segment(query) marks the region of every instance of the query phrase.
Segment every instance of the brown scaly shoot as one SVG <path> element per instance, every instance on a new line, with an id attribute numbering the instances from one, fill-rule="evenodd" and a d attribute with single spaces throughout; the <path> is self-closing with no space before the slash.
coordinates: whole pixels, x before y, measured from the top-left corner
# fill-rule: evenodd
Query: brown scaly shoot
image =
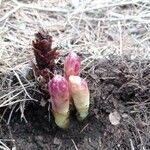
<path id="1" fill-rule="evenodd" d="M 48 89 L 47 88 L 47 84 L 49 80 L 53 78 L 55 69 L 56 68 L 55 59 L 57 59 L 59 54 L 56 49 L 57 48 L 52 49 L 52 37 L 46 31 L 42 31 L 35 34 L 35 40 L 32 42 L 34 55 L 35 57 L 36 63 L 33 63 L 32 61 L 32 65 L 35 77 L 37 80 L 39 84 L 39 88 L 40 90 L 43 94 L 43 98 L 47 100 L 49 97 Z"/>
<path id="2" fill-rule="evenodd" d="M 36 38 L 35 41 L 32 42 L 33 46 L 33 50 L 35 57 L 36 61 L 36 65 L 34 67 L 36 76 L 42 75 L 45 80 L 50 80 L 48 79 L 53 77 L 53 76 L 55 65 L 55 60 L 58 56 L 59 54 L 56 50 L 56 48 L 52 49 L 52 38 L 47 32 L 43 31 L 41 32 L 39 32 L 36 34 L 35 35 Z"/>

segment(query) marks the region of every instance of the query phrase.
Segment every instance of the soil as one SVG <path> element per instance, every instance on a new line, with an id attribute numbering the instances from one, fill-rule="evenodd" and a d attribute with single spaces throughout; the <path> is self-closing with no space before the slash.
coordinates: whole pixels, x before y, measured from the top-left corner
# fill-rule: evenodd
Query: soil
<path id="1" fill-rule="evenodd" d="M 73 111 L 70 118 L 70 127 L 66 130 L 59 129 L 55 124 L 52 116 L 48 110 L 48 104 L 44 107 L 40 106 L 39 103 L 27 103 L 26 106 L 25 115 L 28 122 L 26 123 L 20 120 L 20 112 L 14 113 L 9 126 L 8 127 L 4 121 L 0 124 L 0 139 L 15 139 L 13 140 L 4 142 L 10 147 L 16 146 L 17 150 L 81 150 L 126 150 L 133 149 L 137 150 L 144 149 L 150 149 L 150 135 L 148 134 L 150 127 L 149 123 L 150 115 L 149 117 L 150 107 L 150 60 L 130 60 L 129 58 L 125 57 L 121 59 L 113 56 L 108 59 L 100 60 L 94 60 L 82 73 L 81 77 L 86 77 L 89 85 L 91 96 L 91 101 L 89 115 L 84 122 L 78 122 Z M 111 112 L 116 111 L 120 114 L 121 118 L 120 124 L 116 125 L 112 125 L 108 117 Z M 8 114 L 7 112 L 4 119 L 8 119 Z"/>

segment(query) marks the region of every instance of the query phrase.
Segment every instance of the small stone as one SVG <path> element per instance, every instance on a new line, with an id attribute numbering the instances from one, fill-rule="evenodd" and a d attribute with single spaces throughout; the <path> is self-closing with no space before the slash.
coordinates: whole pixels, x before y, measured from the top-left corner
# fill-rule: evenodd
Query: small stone
<path id="1" fill-rule="evenodd" d="M 45 107 L 46 103 L 47 104 L 46 100 L 45 100 L 42 98 L 40 102 L 40 105 L 43 107 Z"/>
<path id="2" fill-rule="evenodd" d="M 116 125 L 120 124 L 121 117 L 119 113 L 116 111 L 113 112 L 109 114 L 109 119 L 112 125 Z"/>
<path id="3" fill-rule="evenodd" d="M 125 120 L 126 119 L 128 118 L 128 114 L 124 113 L 123 112 L 122 116 Z"/>
<path id="4" fill-rule="evenodd" d="M 61 142 L 60 139 L 59 139 L 55 137 L 54 140 L 54 144 L 56 145 L 60 145 Z"/>

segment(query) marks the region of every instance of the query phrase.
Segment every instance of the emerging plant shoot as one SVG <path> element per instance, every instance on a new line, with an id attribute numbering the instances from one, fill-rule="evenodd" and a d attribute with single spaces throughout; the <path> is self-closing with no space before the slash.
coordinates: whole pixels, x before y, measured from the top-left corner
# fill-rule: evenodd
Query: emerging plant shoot
<path id="1" fill-rule="evenodd" d="M 78 120 L 83 121 L 81 120 L 85 119 L 88 114 L 89 106 L 90 102 L 89 97 L 90 97 L 89 90 L 87 84 L 87 82 L 85 80 L 78 76 L 72 76 L 72 74 L 69 78 L 69 85 L 72 97 L 73 97 L 74 104 L 77 110 L 77 111 L 79 114 Z"/>
<path id="2" fill-rule="evenodd" d="M 55 123 L 61 128 L 67 128 L 69 124 L 69 92 L 68 83 L 66 79 L 60 75 L 55 75 L 57 76 L 54 76 L 52 80 L 49 81 L 48 86 L 49 92 L 51 96 L 52 111 L 55 119 Z"/>
<path id="3" fill-rule="evenodd" d="M 42 30 L 42 31 L 39 32 L 35 34 L 35 41 L 34 39 L 32 43 L 33 47 L 32 48 L 33 50 L 36 62 L 30 61 L 32 62 L 32 66 L 34 74 L 35 77 L 38 83 L 40 91 L 43 93 L 42 98 L 46 103 L 50 96 L 47 87 L 47 85 L 49 81 L 49 79 L 52 79 L 57 65 L 55 62 L 55 61 L 59 56 L 59 52 L 55 49 L 57 48 L 52 48 L 52 42 L 53 42 L 52 38 L 47 31 Z"/>
<path id="4" fill-rule="evenodd" d="M 64 66 L 64 75 L 67 80 L 68 80 L 70 75 L 74 75 L 75 76 L 79 75 L 80 71 L 80 66 L 81 62 L 80 58 L 75 52 L 71 52 L 71 54 L 70 52 L 66 58 L 65 57 Z"/>

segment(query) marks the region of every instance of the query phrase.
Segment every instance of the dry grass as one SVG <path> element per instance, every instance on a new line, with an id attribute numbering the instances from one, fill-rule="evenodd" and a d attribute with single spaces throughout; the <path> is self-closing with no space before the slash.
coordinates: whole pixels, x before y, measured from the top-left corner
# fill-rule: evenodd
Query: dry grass
<path id="1" fill-rule="evenodd" d="M 145 0 L 104 0 L 106 1 L 98 0 L 82 0 L 78 1 L 60 0 L 19 0 L 2 0 L 0 7 L 0 85 L 0 107 L 9 106 L 5 109 L 12 108 L 8 121 L 10 121 L 13 111 L 17 106 L 21 113 L 21 118 L 26 119 L 24 115 L 24 109 L 27 101 L 36 101 L 29 92 L 31 88 L 36 91 L 35 84 L 32 80 L 25 78 L 27 68 L 30 68 L 30 59 L 33 59 L 33 54 L 31 48 L 31 43 L 34 38 L 34 34 L 42 28 L 48 30 L 53 37 L 54 42 L 53 47 L 57 46 L 61 51 L 62 54 L 71 50 L 83 53 L 84 54 L 90 53 L 90 57 L 87 58 L 82 62 L 85 67 L 95 58 L 103 58 L 113 54 L 119 55 L 121 57 L 124 55 L 130 55 L 132 59 L 138 58 L 139 60 L 150 59 L 150 2 Z M 14 79 L 19 82 L 14 85 Z M 5 146 L 0 140 L 0 142 L 4 148 Z M 131 149 L 132 147 L 132 140 L 131 142 Z"/>

